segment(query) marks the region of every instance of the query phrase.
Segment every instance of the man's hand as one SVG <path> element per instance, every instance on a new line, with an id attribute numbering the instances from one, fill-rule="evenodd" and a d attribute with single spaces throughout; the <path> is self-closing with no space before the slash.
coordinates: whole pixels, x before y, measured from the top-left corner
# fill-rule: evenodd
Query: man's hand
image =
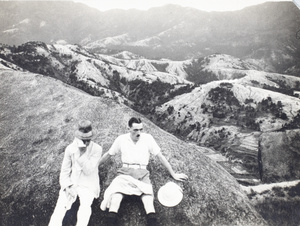
<path id="1" fill-rule="evenodd" d="M 188 179 L 188 176 L 186 174 L 180 173 L 174 173 L 176 174 L 172 175 L 175 180 L 180 181 L 184 181 Z"/>
<path id="2" fill-rule="evenodd" d="M 85 147 L 81 147 L 79 148 L 80 152 L 80 156 L 81 156 L 86 153 L 87 148 Z"/>
<path id="3" fill-rule="evenodd" d="M 182 173 L 175 173 L 172 168 L 170 164 L 164 156 L 163 156 L 161 152 L 160 151 L 157 155 L 157 156 L 161 162 L 168 170 L 172 177 L 176 180 L 180 181 L 184 181 L 188 179 L 188 176 Z"/>
<path id="4" fill-rule="evenodd" d="M 77 196 L 76 191 L 73 187 L 74 186 L 70 186 L 65 189 L 66 190 L 66 194 L 69 201 L 74 200 L 76 197 Z"/>

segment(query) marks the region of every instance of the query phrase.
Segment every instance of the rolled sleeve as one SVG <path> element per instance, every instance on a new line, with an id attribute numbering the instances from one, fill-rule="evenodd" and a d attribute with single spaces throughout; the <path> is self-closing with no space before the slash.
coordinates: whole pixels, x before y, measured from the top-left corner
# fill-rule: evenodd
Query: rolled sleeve
<path id="1" fill-rule="evenodd" d="M 108 152 L 110 156 L 111 155 L 116 155 L 120 150 L 120 143 L 121 137 L 119 136 L 114 142 L 110 148 Z"/>
<path id="2" fill-rule="evenodd" d="M 159 152 L 160 154 L 161 149 L 155 140 L 152 135 L 148 134 L 149 136 L 149 149 L 152 155 L 153 154 L 155 157 Z"/>

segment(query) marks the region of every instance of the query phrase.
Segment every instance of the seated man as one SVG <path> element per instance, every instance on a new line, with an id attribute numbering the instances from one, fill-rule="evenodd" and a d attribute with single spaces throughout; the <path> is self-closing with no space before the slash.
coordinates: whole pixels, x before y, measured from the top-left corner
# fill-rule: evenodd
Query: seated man
<path id="1" fill-rule="evenodd" d="M 74 141 L 68 145 L 65 151 L 60 174 L 60 183 L 61 187 L 56 206 L 49 222 L 49 226 L 57 226 L 62 225 L 62 222 L 67 210 L 71 208 L 72 204 L 78 196 L 80 201 L 80 204 L 77 215 L 77 222 L 76 226 L 87 226 L 91 215 L 91 208 L 94 198 L 99 197 L 100 190 L 98 170 L 98 166 L 102 153 L 102 147 L 92 141 L 93 133 L 91 123 L 90 121 L 81 121 L 78 126 L 78 130 L 76 130 Z"/>
<path id="2" fill-rule="evenodd" d="M 117 214 L 124 195 L 137 195 L 141 197 L 147 216 L 147 224 L 152 226 L 157 225 L 155 216 L 154 199 L 153 191 L 147 167 L 149 161 L 150 153 L 157 157 L 167 169 L 173 178 L 180 181 L 187 179 L 187 175 L 174 172 L 170 164 L 162 154 L 159 147 L 152 136 L 150 134 L 142 133 L 143 125 L 140 119 L 133 117 L 128 121 L 129 133 L 121 135 L 115 140 L 108 152 L 104 154 L 100 161 L 100 165 L 120 151 L 121 155 L 122 167 L 118 171 L 117 177 L 115 178 L 107 189 L 104 194 L 104 198 L 100 207 L 104 212 L 108 207 L 109 211 L 108 225 L 117 225 Z"/>

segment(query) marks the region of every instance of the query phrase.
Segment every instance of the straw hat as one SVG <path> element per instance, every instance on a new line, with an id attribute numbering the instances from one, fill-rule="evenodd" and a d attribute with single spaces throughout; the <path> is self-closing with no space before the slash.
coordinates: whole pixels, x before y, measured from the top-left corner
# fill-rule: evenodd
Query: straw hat
<path id="1" fill-rule="evenodd" d="M 183 197 L 183 192 L 180 186 L 173 182 L 167 182 L 166 184 L 161 187 L 158 191 L 158 194 L 157 194 L 159 202 L 163 205 L 167 207 L 172 207 L 178 205 L 181 201 Z"/>
<path id="2" fill-rule="evenodd" d="M 75 136 L 81 140 L 88 140 L 92 139 L 94 134 L 93 134 L 91 122 L 88 120 L 82 120 L 84 121 L 80 121 L 78 125 L 78 129 L 75 132 Z"/>

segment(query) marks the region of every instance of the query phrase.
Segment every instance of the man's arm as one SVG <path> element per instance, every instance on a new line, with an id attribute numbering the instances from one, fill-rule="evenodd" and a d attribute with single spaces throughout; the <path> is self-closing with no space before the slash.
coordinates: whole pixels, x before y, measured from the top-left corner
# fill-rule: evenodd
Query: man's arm
<path id="1" fill-rule="evenodd" d="M 112 157 L 107 151 L 102 157 L 99 162 L 99 167 L 101 165 Z"/>
<path id="2" fill-rule="evenodd" d="M 73 185 L 73 181 L 72 183 L 71 179 L 72 164 L 70 152 L 70 147 L 68 146 L 65 151 L 63 160 L 61 168 L 59 181 L 62 189 L 64 189 L 63 190 L 72 185 Z"/>
<path id="3" fill-rule="evenodd" d="M 76 192 L 73 187 L 73 183 L 71 179 L 72 167 L 72 162 L 70 152 L 71 151 L 69 146 L 68 146 L 65 151 L 60 174 L 60 179 L 59 179 L 62 190 L 63 190 L 66 192 L 67 198 L 71 200 L 72 199 L 76 197 Z"/>
<path id="4" fill-rule="evenodd" d="M 170 164 L 164 156 L 163 156 L 161 152 L 159 152 L 156 156 L 158 157 L 161 162 L 167 169 L 171 175 L 174 179 L 179 181 L 183 181 L 189 178 L 188 177 L 188 176 L 182 173 L 175 173 L 172 168 Z"/>
<path id="5" fill-rule="evenodd" d="M 111 159 L 111 157 L 115 155 L 119 150 L 120 152 L 120 138 L 121 140 L 120 136 L 118 137 L 117 137 L 110 148 L 102 157 L 99 162 L 98 166 L 100 166 L 105 162 L 110 159 Z"/>

